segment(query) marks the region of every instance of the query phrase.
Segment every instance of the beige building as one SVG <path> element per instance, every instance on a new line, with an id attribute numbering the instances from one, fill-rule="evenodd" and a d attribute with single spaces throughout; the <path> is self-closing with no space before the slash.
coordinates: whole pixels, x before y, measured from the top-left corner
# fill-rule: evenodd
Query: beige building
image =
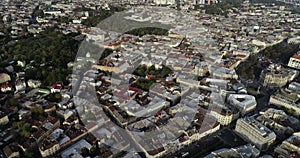
<path id="1" fill-rule="evenodd" d="M 8 115 L 5 115 L 1 110 L 0 112 L 0 125 L 4 125 L 8 123 L 9 121 Z"/>
<path id="2" fill-rule="evenodd" d="M 278 96 L 274 95 L 273 95 L 270 97 L 269 104 L 273 104 L 279 106 L 281 106 L 287 109 L 289 109 L 293 111 L 295 111 L 296 114 L 300 114 L 300 106 L 295 103 L 292 102 Z"/>
<path id="3" fill-rule="evenodd" d="M 276 153 L 283 157 L 290 157 L 295 152 L 299 155 L 298 156 L 300 155 L 300 133 L 298 132 L 299 133 L 295 133 L 290 137 L 284 141 L 283 142 L 280 146 L 278 146 L 275 150 Z"/>
<path id="4" fill-rule="evenodd" d="M 288 91 L 284 90 L 280 90 L 275 93 L 275 94 L 270 97 L 269 104 L 273 104 L 274 105 L 283 107 L 287 109 L 288 109 L 295 114 L 300 114 L 300 105 L 297 104 L 297 103 L 299 100 L 299 98 L 297 94 L 296 93 L 292 93 Z"/>
<path id="5" fill-rule="evenodd" d="M 260 78 L 262 82 L 265 87 L 282 87 L 286 85 L 288 81 L 290 81 L 294 79 L 298 73 L 291 70 L 283 68 L 279 65 L 271 64 L 269 67 L 261 72 Z"/>
<path id="6" fill-rule="evenodd" d="M 300 139 L 300 133 L 295 133 L 294 135 L 289 138 L 285 141 L 282 143 L 285 145 L 289 148 L 293 150 L 293 151 L 297 151 L 300 155 L 300 143 L 299 145 Z"/>
<path id="7" fill-rule="evenodd" d="M 0 84 L 4 83 L 11 80 L 10 76 L 8 74 L 4 73 L 0 73 Z"/>
<path id="8" fill-rule="evenodd" d="M 237 121 L 235 129 L 244 139 L 254 144 L 257 148 L 261 150 L 265 150 L 274 142 L 276 138 L 276 134 L 265 126 L 253 118 L 251 117 L 245 117 L 247 118 L 242 118 Z"/>
<path id="9" fill-rule="evenodd" d="M 222 125 L 228 125 L 232 122 L 233 118 L 233 115 L 231 111 L 229 110 L 221 109 L 220 111 L 214 110 L 212 110 L 210 114 L 217 119 L 218 122 Z"/>
<path id="10" fill-rule="evenodd" d="M 56 153 L 60 148 L 60 147 L 57 141 L 51 138 L 48 137 L 46 138 L 42 141 L 40 142 L 39 146 L 39 150 L 42 156 L 43 157 L 47 157 L 52 155 Z"/>

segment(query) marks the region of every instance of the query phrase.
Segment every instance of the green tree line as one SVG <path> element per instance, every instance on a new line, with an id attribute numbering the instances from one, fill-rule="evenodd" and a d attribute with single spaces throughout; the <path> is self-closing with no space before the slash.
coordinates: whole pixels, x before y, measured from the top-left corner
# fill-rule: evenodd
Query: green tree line
<path id="1" fill-rule="evenodd" d="M 25 69 L 27 79 L 36 79 L 41 80 L 44 85 L 48 85 L 53 83 L 57 81 L 64 81 L 66 77 L 71 71 L 71 69 L 68 69 L 67 64 L 68 63 L 74 60 L 77 51 L 79 46 L 80 42 L 73 39 L 76 34 L 65 35 L 57 31 L 56 32 L 54 28 L 50 28 L 34 37 L 32 36 L 27 38 L 21 39 L 13 45 L 5 46 L 0 46 L 0 54 L 2 59 L 11 59 L 23 61 L 27 62 L 27 66 Z"/>

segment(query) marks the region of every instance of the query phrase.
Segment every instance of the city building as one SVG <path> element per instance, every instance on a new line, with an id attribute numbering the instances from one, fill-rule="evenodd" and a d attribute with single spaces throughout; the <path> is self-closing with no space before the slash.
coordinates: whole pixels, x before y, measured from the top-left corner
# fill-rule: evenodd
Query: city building
<path id="1" fill-rule="evenodd" d="M 286 85 L 288 81 L 290 81 L 294 79 L 298 74 L 298 72 L 296 71 L 294 71 L 281 67 L 281 65 L 271 64 L 269 67 L 261 72 L 260 79 L 265 87 L 282 87 Z"/>
<path id="2" fill-rule="evenodd" d="M 68 148 L 62 151 L 61 156 L 63 158 L 67 158 L 72 156 L 75 157 L 84 157 L 81 154 L 81 153 L 80 149 L 84 147 L 88 149 L 89 149 L 93 146 L 91 144 L 84 139 L 82 139 L 78 141 Z"/>
<path id="3" fill-rule="evenodd" d="M 289 61 L 288 66 L 293 68 L 300 69 L 300 51 L 298 51 L 297 54 L 295 54 L 291 57 Z"/>
<path id="4" fill-rule="evenodd" d="M 243 138 L 251 143 L 253 143 L 258 149 L 263 150 L 267 150 L 271 144 L 275 141 L 276 137 L 276 134 L 268 128 L 256 120 L 252 117 L 247 117 L 239 119 L 238 120 L 236 124 L 235 131 L 239 133 L 242 137 Z"/>
<path id="5" fill-rule="evenodd" d="M 11 78 L 8 74 L 4 73 L 0 73 L 0 84 L 7 82 L 11 80 Z"/>
<path id="6" fill-rule="evenodd" d="M 40 154 L 41 152 L 42 157 L 48 157 L 56 153 L 60 148 L 60 147 L 57 141 L 49 137 L 46 138 L 40 142 L 38 146 L 39 148 Z"/>
<path id="7" fill-rule="evenodd" d="M 271 108 L 270 108 L 263 112 L 260 112 L 261 115 L 256 118 L 256 119 L 264 125 L 268 127 L 273 131 L 274 131 L 277 136 L 277 137 L 282 138 L 286 136 L 284 135 L 291 134 L 295 131 L 293 129 L 297 130 L 298 128 L 299 130 L 299 120 L 293 117 L 286 114 L 283 110 L 279 110 Z"/>
<path id="8" fill-rule="evenodd" d="M 0 125 L 4 125 L 8 123 L 9 123 L 9 119 L 8 115 L 1 111 L 0 112 Z"/>
<path id="9" fill-rule="evenodd" d="M 153 0 L 154 3 L 158 5 L 171 5 L 176 4 L 176 0 Z"/>
<path id="10" fill-rule="evenodd" d="M 250 144 L 248 144 L 246 145 L 240 146 L 235 148 L 231 148 L 231 149 L 224 148 L 214 151 L 210 154 L 204 157 L 204 158 L 208 158 L 225 157 L 258 157 L 260 155 L 260 151 L 254 146 Z"/>
<path id="11" fill-rule="evenodd" d="M 13 143 L 11 144 L 10 144 L 4 147 L 3 150 L 4 153 L 7 158 L 13 158 L 20 157 L 20 149 L 17 144 Z"/>
<path id="12" fill-rule="evenodd" d="M 222 109 L 218 110 L 220 109 L 212 109 L 210 113 L 212 116 L 216 118 L 221 125 L 228 125 L 232 122 L 233 118 L 233 114 L 232 113 L 230 110 Z"/>
<path id="13" fill-rule="evenodd" d="M 298 132 L 299 133 L 295 133 L 290 137 L 284 141 L 283 140 L 282 144 L 275 148 L 275 153 L 282 157 L 292 157 L 293 154 L 295 157 L 299 157 L 300 155 L 300 133 Z"/>
<path id="14" fill-rule="evenodd" d="M 205 76 L 209 71 L 209 64 L 206 62 L 202 62 L 198 63 L 196 66 L 195 64 L 195 69 L 193 70 L 195 75 L 200 76 Z"/>
<path id="15" fill-rule="evenodd" d="M 212 67 L 214 66 L 210 67 L 210 71 L 209 71 L 211 75 L 212 76 L 219 79 L 238 79 L 238 75 L 236 73 L 234 69 L 232 70 L 229 69 L 224 67 Z"/>
<path id="16" fill-rule="evenodd" d="M 285 107 L 283 108 L 287 109 L 294 114 L 300 114 L 300 105 L 296 103 L 299 99 L 298 95 L 296 93 L 292 93 L 282 89 L 278 91 L 275 94 L 271 95 L 269 100 L 269 104 L 272 104 L 281 107 Z"/>
<path id="17" fill-rule="evenodd" d="M 241 114 L 243 115 L 255 109 L 257 104 L 255 97 L 251 95 L 243 94 L 229 94 L 228 99 L 227 97 L 227 102 L 238 109 L 239 109 Z"/>
<path id="18" fill-rule="evenodd" d="M 298 82 L 291 82 L 288 86 L 288 90 L 290 90 L 296 92 L 300 91 L 300 83 Z"/>
<path id="19" fill-rule="evenodd" d="M 147 117 L 153 115 L 159 111 L 160 110 L 169 106 L 171 104 L 165 100 L 155 96 L 154 99 L 153 97 L 149 103 L 150 104 L 144 105 L 142 106 L 135 101 L 133 100 L 128 101 L 127 103 L 121 106 L 121 108 L 129 114 L 129 115 L 137 117 Z"/>

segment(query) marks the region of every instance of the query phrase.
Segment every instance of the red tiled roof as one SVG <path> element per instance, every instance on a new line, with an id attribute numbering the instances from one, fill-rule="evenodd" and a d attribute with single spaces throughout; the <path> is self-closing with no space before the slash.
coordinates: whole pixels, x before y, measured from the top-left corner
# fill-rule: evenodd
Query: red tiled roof
<path id="1" fill-rule="evenodd" d="M 53 84 L 51 87 L 54 89 L 62 89 L 62 85 L 60 84 Z"/>
<path id="2" fill-rule="evenodd" d="M 295 54 L 291 57 L 293 58 L 300 59 L 300 55 Z"/>

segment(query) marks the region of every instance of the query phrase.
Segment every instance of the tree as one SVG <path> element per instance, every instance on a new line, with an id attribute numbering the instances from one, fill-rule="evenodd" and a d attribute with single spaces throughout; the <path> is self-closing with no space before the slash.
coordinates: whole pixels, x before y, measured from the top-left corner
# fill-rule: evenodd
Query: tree
<path id="1" fill-rule="evenodd" d="M 161 28 L 150 27 L 147 27 L 143 28 L 139 28 L 131 30 L 125 33 L 127 34 L 131 34 L 137 36 L 143 36 L 147 34 L 154 35 L 168 35 L 168 32 L 169 30 Z"/>
<path id="2" fill-rule="evenodd" d="M 25 63 L 30 63 L 33 59 L 35 63 L 27 64 L 33 67 L 25 70 L 26 75 L 25 76 L 26 79 L 37 79 L 42 81 L 42 86 L 47 86 L 60 79 L 64 79 L 68 75 L 67 66 L 68 63 L 74 60 L 77 51 L 80 43 L 81 42 L 74 39 L 73 40 L 73 36 L 77 36 L 78 34 L 65 35 L 61 33 L 56 31 L 52 28 L 48 28 L 43 32 L 34 37 L 30 36 L 25 38 L 20 38 L 16 44 L 12 45 L 4 45 L 0 46 L 0 51 L 2 54 L 1 58 L 4 60 L 12 57 L 17 60 L 21 60 L 27 62 Z M 52 68 L 57 70 L 55 72 L 51 72 Z M 46 66 L 40 67 L 41 64 L 46 64 Z"/>
<path id="3" fill-rule="evenodd" d="M 81 155 L 84 157 L 88 157 L 90 153 L 89 154 L 89 149 L 86 147 L 82 147 L 81 150 Z"/>
<path id="4" fill-rule="evenodd" d="M 30 132 L 31 130 L 31 125 L 29 123 L 25 123 L 20 121 L 21 122 L 15 122 L 13 123 L 13 127 L 18 130 L 19 130 L 19 133 L 22 137 L 29 138 L 31 134 Z"/>
<path id="5" fill-rule="evenodd" d="M 89 152 L 91 157 L 95 157 L 99 152 L 99 148 L 97 148 L 97 144 L 95 147 L 95 145 L 91 147 Z"/>
<path id="6" fill-rule="evenodd" d="M 34 154 L 31 150 L 30 152 L 27 148 L 27 150 L 25 150 L 24 154 L 25 158 L 33 158 L 34 156 Z"/>
<path id="7" fill-rule="evenodd" d="M 62 99 L 62 95 L 59 93 L 52 93 L 50 94 L 45 98 L 49 101 L 54 102 L 60 102 Z"/>
<path id="8" fill-rule="evenodd" d="M 9 105 L 17 107 L 20 107 L 21 105 L 17 99 L 13 98 L 12 98 L 8 100 L 6 104 Z"/>
<path id="9" fill-rule="evenodd" d="M 42 107 L 35 107 L 31 109 L 32 114 L 32 118 L 38 120 L 44 117 L 43 113 L 44 115 L 44 111 Z"/>
<path id="10" fill-rule="evenodd" d="M 38 9 L 34 12 L 35 16 L 40 17 L 44 17 L 44 13 L 43 10 L 39 9 Z"/>

